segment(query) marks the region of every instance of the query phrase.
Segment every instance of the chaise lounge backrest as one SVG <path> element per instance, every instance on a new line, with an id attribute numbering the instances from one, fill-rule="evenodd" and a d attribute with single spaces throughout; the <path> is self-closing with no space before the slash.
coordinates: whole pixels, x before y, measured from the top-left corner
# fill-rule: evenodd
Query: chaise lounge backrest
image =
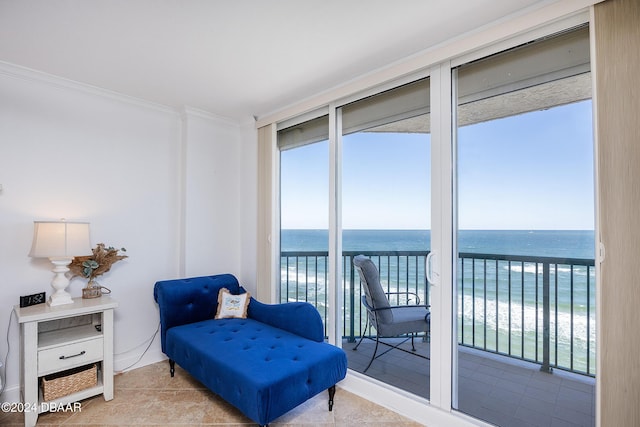
<path id="1" fill-rule="evenodd" d="M 231 294 L 240 294 L 246 291 L 240 286 L 235 276 L 227 274 L 209 276 L 160 281 L 155 284 L 154 291 L 154 299 L 158 304 L 160 312 L 162 351 L 166 352 L 165 342 L 166 332 L 173 327 L 214 318 L 216 313 L 218 301 L 218 293 L 221 288 L 227 288 Z M 294 302 L 282 304 L 264 304 L 251 298 L 248 310 L 248 317 L 317 342 L 324 342 L 324 326 L 320 315 L 315 307 L 308 303 L 302 302 Z M 305 322 L 291 322 L 292 313 L 297 313 L 295 318 L 304 318 Z"/>
<path id="2" fill-rule="evenodd" d="M 154 288 L 154 298 L 157 303 L 162 314 L 160 318 L 161 326 L 161 340 L 162 350 L 166 352 L 165 343 L 166 332 L 172 327 L 214 318 L 217 309 L 218 293 L 221 288 L 226 288 L 234 295 L 242 292 L 236 277 L 230 274 L 222 274 L 220 275 L 161 281 L 157 282 Z"/>

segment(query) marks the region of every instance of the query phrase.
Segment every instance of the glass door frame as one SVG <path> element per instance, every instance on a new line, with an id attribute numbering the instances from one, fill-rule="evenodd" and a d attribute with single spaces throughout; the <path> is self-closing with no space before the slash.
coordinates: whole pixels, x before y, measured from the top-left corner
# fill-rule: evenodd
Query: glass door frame
<path id="1" fill-rule="evenodd" d="M 328 342 L 342 349 L 342 332 L 343 328 L 342 321 L 343 317 L 341 311 L 343 307 L 341 284 L 343 280 L 342 273 L 343 262 L 342 251 L 342 203 L 342 139 L 340 130 L 342 126 L 341 112 L 335 104 L 329 104 L 329 157 L 330 163 L 329 182 L 329 276 L 327 286 L 329 308 L 327 321 L 329 325 L 328 329 L 330 332 Z"/>
<path id="2" fill-rule="evenodd" d="M 431 186 L 431 251 L 433 255 L 427 268 L 429 270 L 431 299 L 431 350 L 430 401 L 432 405 L 448 410 L 451 406 L 452 351 L 453 315 L 452 307 L 453 289 L 450 285 L 453 281 L 454 252 L 452 233 L 454 225 L 453 221 L 454 183 L 453 155 L 451 71 L 450 62 L 446 61 L 431 68 L 431 126 L 432 142 L 431 149 L 432 169 Z"/>

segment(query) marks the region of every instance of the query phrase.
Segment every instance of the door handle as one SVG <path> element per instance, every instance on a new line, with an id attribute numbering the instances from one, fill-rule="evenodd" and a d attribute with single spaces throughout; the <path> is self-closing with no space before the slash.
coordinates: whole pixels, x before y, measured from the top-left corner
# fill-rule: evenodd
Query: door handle
<path id="1" fill-rule="evenodd" d="M 426 276 L 427 280 L 430 284 L 435 285 L 439 284 L 439 279 L 440 277 L 438 272 L 433 267 L 434 257 L 437 261 L 437 256 L 435 251 L 430 251 L 425 260 L 425 266 Z"/>
<path id="2" fill-rule="evenodd" d="M 60 360 L 64 360 L 80 356 L 84 355 L 87 352 L 83 350 L 81 352 L 73 355 L 67 356 L 63 355 L 59 357 Z"/>

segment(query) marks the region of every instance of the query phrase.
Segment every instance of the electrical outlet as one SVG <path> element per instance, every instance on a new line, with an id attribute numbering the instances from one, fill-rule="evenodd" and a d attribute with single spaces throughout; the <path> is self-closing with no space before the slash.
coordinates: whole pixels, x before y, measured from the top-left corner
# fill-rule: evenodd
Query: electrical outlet
<path id="1" fill-rule="evenodd" d="M 44 303 L 46 299 L 46 293 L 44 292 L 40 292 L 40 293 L 24 296 L 20 296 L 20 307 L 27 307 L 33 305 Z"/>

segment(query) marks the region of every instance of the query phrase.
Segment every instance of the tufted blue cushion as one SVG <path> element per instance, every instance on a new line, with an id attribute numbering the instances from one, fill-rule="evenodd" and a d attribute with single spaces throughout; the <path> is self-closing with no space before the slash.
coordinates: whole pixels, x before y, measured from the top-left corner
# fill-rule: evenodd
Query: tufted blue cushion
<path id="1" fill-rule="evenodd" d="M 320 314 L 315 307 L 308 303 L 302 302 L 294 302 L 278 304 L 264 304 L 252 298 L 248 310 L 248 317 L 253 318 L 264 323 L 286 330 L 295 334 L 318 342 L 324 342 L 324 328 Z M 292 319 L 304 319 L 304 321 L 292 321 Z"/>
<path id="2" fill-rule="evenodd" d="M 226 319 L 210 320 L 174 327 L 167 332 L 167 355 L 211 390 L 239 409 L 247 416 L 261 425 L 265 425 L 310 398 L 334 385 L 345 377 L 347 366 L 346 356 L 342 350 L 328 344 L 314 341 L 249 318 L 245 319 Z"/>

